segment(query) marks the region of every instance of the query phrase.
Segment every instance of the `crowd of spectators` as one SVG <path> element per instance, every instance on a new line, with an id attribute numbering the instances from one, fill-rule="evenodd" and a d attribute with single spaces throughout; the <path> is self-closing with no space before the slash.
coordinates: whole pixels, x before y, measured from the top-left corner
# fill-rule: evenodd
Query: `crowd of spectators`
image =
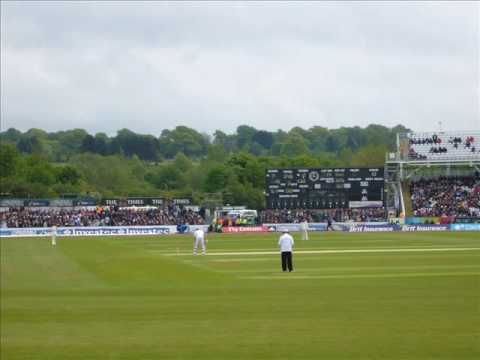
<path id="1" fill-rule="evenodd" d="M 29 208 L 25 207 L 11 208 L 7 211 L 0 213 L 0 226 L 11 228 L 44 227 L 56 226 L 61 227 L 104 226 L 140 226 L 163 225 L 194 225 L 205 224 L 204 212 L 179 207 L 173 208 L 132 208 L 105 207 L 65 208 Z M 245 224 L 237 223 L 225 223 L 224 226 L 231 226 L 254 225 L 258 223 L 298 223 L 303 221 L 314 222 L 325 222 L 329 220 L 339 222 L 371 222 L 386 221 L 385 208 L 360 208 L 358 209 L 292 210 L 265 210 L 260 213 L 259 218 Z"/>
<path id="2" fill-rule="evenodd" d="M 426 145 L 424 144 L 432 145 L 442 144 L 442 139 L 435 134 L 434 133 L 431 137 L 421 138 L 414 138 L 409 140 L 410 144 L 415 145 Z"/>
<path id="3" fill-rule="evenodd" d="M 463 155 L 467 155 L 469 152 L 474 154 L 478 152 L 480 153 L 475 146 L 475 137 L 470 135 L 465 137 L 457 136 L 450 136 L 447 140 L 446 136 L 442 139 L 439 135 L 434 134 L 430 137 L 424 137 L 422 138 L 418 137 L 409 139 L 409 143 L 411 146 L 408 155 L 409 159 L 414 160 L 425 160 L 429 157 L 417 148 L 416 150 L 414 145 L 431 145 L 427 153 L 437 155 L 442 154 L 446 154 L 453 151 L 454 152 L 460 151 Z"/>
<path id="4" fill-rule="evenodd" d="M 437 154 L 447 153 L 448 151 L 449 150 L 445 147 L 441 147 L 442 146 L 438 147 L 431 147 L 429 151 L 430 153 Z"/>
<path id="5" fill-rule="evenodd" d="M 412 148 L 410 148 L 409 151 L 409 158 L 413 160 L 423 160 L 427 159 L 427 156 L 425 155 L 419 154 Z"/>
<path id="6" fill-rule="evenodd" d="M 6 212 L 0 213 L 0 223 L 5 227 L 14 228 L 59 226 L 63 227 L 78 226 L 138 226 L 161 225 L 204 224 L 204 219 L 202 216 L 202 211 L 197 212 L 180 206 L 161 208 L 152 207 L 148 208 L 138 208 L 132 207 L 128 208 L 110 207 L 107 206 L 103 207 L 93 207 L 76 209 L 58 208 L 11 208 Z"/>
<path id="7" fill-rule="evenodd" d="M 459 146 L 463 141 L 461 137 L 456 136 L 454 137 L 449 137 L 451 138 L 447 141 L 455 147 L 453 148 L 458 148 Z M 470 142 L 470 137 L 469 138 L 468 136 L 467 141 Z M 473 137 L 471 137 L 471 138 L 473 142 Z"/>
<path id="8" fill-rule="evenodd" d="M 452 137 L 447 141 L 454 146 L 457 150 L 462 143 L 464 144 L 464 148 L 469 148 L 473 151 L 471 152 L 475 152 L 475 148 L 473 145 L 475 141 L 475 138 L 472 136 L 467 136 L 463 141 L 461 137 Z"/>
<path id="9" fill-rule="evenodd" d="M 410 189 L 413 211 L 415 216 L 419 216 L 426 217 L 430 216 L 439 217 L 480 217 L 480 178 L 477 173 L 475 176 L 467 177 L 443 177 L 432 179 L 423 179 L 411 182 Z"/>
<path id="10" fill-rule="evenodd" d="M 298 209 L 292 210 L 285 209 L 277 210 L 266 210 L 261 212 L 260 217 L 262 223 L 299 223 L 304 221 L 311 222 L 326 222 L 329 220 L 339 222 L 381 222 L 386 221 L 387 216 L 384 208 L 357 208 L 353 209 L 331 209 L 309 210 Z"/>

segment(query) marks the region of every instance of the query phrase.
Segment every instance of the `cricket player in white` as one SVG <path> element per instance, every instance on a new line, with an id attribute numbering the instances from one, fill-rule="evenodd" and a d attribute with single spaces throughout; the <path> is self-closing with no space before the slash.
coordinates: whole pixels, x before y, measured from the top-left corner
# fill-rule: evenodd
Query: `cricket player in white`
<path id="1" fill-rule="evenodd" d="M 307 220 L 304 220 L 301 225 L 302 227 L 302 240 L 309 240 L 308 231 L 308 224 Z"/>
<path id="2" fill-rule="evenodd" d="M 202 255 L 205 255 L 206 253 L 206 245 L 205 234 L 203 230 L 201 229 L 196 229 L 193 234 L 195 239 L 194 246 L 194 255 L 197 255 L 197 250 L 200 244 L 201 244 L 202 250 Z"/>
<path id="3" fill-rule="evenodd" d="M 282 267 L 283 273 L 288 269 L 289 272 L 292 272 L 293 270 L 292 256 L 294 241 L 293 237 L 288 233 L 288 230 L 284 230 L 282 235 L 280 237 L 278 243 L 280 247 L 281 255 Z"/>
<path id="4" fill-rule="evenodd" d="M 57 229 L 56 225 L 52 226 L 51 233 L 51 243 L 54 247 L 56 245 Z"/>

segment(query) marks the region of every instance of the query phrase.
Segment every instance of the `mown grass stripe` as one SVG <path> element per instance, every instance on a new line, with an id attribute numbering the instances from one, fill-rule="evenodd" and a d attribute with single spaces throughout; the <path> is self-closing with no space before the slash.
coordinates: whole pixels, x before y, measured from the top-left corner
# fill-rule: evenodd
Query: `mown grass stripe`
<path id="1" fill-rule="evenodd" d="M 443 276 L 441 277 L 458 276 L 480 276 L 480 272 L 450 272 L 428 273 L 399 273 L 377 274 L 352 274 L 330 275 L 298 275 L 295 273 L 280 273 L 275 275 L 241 276 L 245 279 L 266 280 L 291 280 L 314 279 L 344 279 L 367 278 L 393 278 L 416 277 L 436 277 Z"/>
<path id="2" fill-rule="evenodd" d="M 430 252 L 453 251 L 479 251 L 480 248 L 453 248 L 398 248 L 390 249 L 392 248 L 378 249 L 353 249 L 331 250 L 302 250 L 294 251 L 295 254 L 330 254 L 353 253 L 377 253 L 400 252 Z M 212 252 L 208 252 L 206 256 L 232 256 L 255 255 L 278 255 L 279 251 L 247 251 L 225 252 L 219 252 L 216 251 Z M 191 256 L 193 253 L 178 252 L 180 253 L 167 253 L 166 256 Z"/>

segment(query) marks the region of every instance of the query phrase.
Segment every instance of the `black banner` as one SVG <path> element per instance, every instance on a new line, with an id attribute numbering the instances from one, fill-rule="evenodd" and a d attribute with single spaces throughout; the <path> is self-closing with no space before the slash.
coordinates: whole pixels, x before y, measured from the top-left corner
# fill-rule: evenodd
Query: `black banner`
<path id="1" fill-rule="evenodd" d="M 0 199 L 0 207 L 48 207 L 46 206 L 55 207 L 62 207 L 85 206 L 96 206 L 97 202 L 96 199 L 92 198 L 68 199 L 63 198 L 61 199 Z"/>
<path id="2" fill-rule="evenodd" d="M 93 206 L 97 205 L 97 203 L 96 199 L 92 198 L 83 198 L 79 199 L 74 199 L 73 201 L 73 205 L 76 206 Z"/>
<path id="3" fill-rule="evenodd" d="M 49 206 L 54 207 L 72 207 L 73 205 L 73 200 L 69 199 L 51 199 L 49 205 Z"/>
<path id="4" fill-rule="evenodd" d="M 118 206 L 122 207 L 135 206 L 141 207 L 142 206 L 163 206 L 164 202 L 164 198 L 152 198 L 134 197 L 123 199 L 103 199 L 102 204 L 106 206 Z"/>
<path id="5" fill-rule="evenodd" d="M 150 205 L 155 206 L 163 206 L 164 204 L 164 199 L 162 198 L 152 198 L 148 199 L 150 200 Z"/>
<path id="6" fill-rule="evenodd" d="M 50 201 L 46 199 L 30 199 L 24 201 L 24 206 L 27 207 L 47 207 L 50 205 Z"/>
<path id="7" fill-rule="evenodd" d="M 175 198 L 177 199 L 172 199 L 173 204 L 178 205 L 190 205 L 191 203 L 191 199 L 187 198 Z"/>

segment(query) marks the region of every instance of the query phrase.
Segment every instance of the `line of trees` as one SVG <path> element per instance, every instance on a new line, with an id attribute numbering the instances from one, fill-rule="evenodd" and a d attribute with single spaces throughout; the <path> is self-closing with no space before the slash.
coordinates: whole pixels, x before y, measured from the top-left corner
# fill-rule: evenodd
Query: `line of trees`
<path id="1" fill-rule="evenodd" d="M 401 125 L 391 128 L 378 125 L 371 125 L 365 128 L 354 127 L 328 130 L 322 127 L 313 127 L 309 129 L 294 128 L 287 132 L 280 130 L 273 132 L 258 130 L 250 126 L 242 125 L 231 135 L 218 130 L 211 136 L 184 126 L 179 126 L 172 130 L 165 130 L 158 136 L 138 134 L 126 129 L 119 130 L 115 136 L 110 137 L 103 133 L 91 134 L 82 129 L 78 129 L 48 133 L 39 129 L 31 129 L 25 132 L 11 129 L 0 133 L 0 191 L 3 195 L 22 197 L 52 197 L 70 194 L 97 196 L 132 196 L 136 195 L 175 196 L 193 196 L 197 202 L 207 193 L 221 193 L 225 203 L 262 208 L 264 203 L 265 169 L 273 167 L 329 167 L 352 166 L 383 166 L 386 151 L 394 149 L 397 133 L 409 131 Z"/>

